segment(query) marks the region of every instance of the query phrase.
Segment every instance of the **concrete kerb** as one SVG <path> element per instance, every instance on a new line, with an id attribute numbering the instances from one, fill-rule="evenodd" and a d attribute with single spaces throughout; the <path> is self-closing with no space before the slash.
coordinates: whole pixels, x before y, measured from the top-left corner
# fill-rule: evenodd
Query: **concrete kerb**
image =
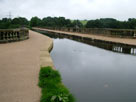
<path id="1" fill-rule="evenodd" d="M 45 47 L 40 50 L 40 67 L 44 67 L 51 66 L 54 70 L 55 68 L 53 62 L 50 55 L 50 51 L 52 50 L 53 46 L 53 41 L 52 41 L 48 48 L 49 49 L 45 48 Z"/>

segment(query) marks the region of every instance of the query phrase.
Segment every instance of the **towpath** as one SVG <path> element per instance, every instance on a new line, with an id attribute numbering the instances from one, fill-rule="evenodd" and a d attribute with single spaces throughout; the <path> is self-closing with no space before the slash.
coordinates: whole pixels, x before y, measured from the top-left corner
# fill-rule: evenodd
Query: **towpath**
<path id="1" fill-rule="evenodd" d="M 128 38 L 122 38 L 112 37 L 99 35 L 93 34 L 85 34 L 74 32 L 69 32 L 54 30 L 52 30 L 40 28 L 35 28 L 33 29 L 38 29 L 48 31 L 50 32 L 61 33 L 69 35 L 75 35 L 83 37 L 88 37 L 94 39 L 103 40 L 104 41 L 108 41 L 112 42 L 125 44 L 132 45 L 136 46 L 136 39 Z"/>
<path id="2" fill-rule="evenodd" d="M 53 66 L 53 64 L 48 51 L 52 46 L 52 42 L 54 42 L 50 38 L 35 32 L 31 31 L 29 31 L 30 37 L 28 40 L 26 40 L 18 42 L 8 43 L 4 44 L 0 44 L 0 102 L 40 102 L 41 90 L 40 89 L 37 85 L 38 83 L 38 76 L 40 68 L 40 65 L 47 66 Z"/>

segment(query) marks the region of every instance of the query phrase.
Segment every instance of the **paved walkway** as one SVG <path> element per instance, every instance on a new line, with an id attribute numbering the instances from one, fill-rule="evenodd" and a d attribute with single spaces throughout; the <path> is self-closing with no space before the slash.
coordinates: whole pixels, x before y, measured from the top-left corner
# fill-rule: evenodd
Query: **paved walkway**
<path id="1" fill-rule="evenodd" d="M 61 33 L 69 35 L 75 35 L 85 37 L 87 37 L 100 40 L 113 42 L 125 44 L 134 45 L 136 46 L 136 39 L 128 38 L 123 38 L 111 37 L 99 35 L 91 34 L 84 34 L 73 32 L 69 32 L 54 30 L 45 29 L 39 28 L 33 28 L 35 29 L 39 29 L 48 31 L 52 32 Z"/>
<path id="2" fill-rule="evenodd" d="M 40 68 L 40 65 L 49 66 L 47 65 L 53 66 L 52 61 L 48 52 L 49 48 L 51 48 L 52 44 L 52 39 L 38 33 L 32 31 L 28 31 L 30 32 L 30 39 L 23 41 L 10 43 L 4 44 L 0 44 L 0 102 L 39 102 L 41 94 L 40 89 L 37 85 L 38 83 L 38 76 Z"/>

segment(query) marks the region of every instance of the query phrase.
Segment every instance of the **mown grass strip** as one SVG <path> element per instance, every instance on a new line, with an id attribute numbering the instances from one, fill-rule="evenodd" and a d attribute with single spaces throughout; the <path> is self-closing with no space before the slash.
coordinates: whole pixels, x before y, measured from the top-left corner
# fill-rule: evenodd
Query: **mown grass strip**
<path id="1" fill-rule="evenodd" d="M 39 75 L 39 82 L 38 84 L 39 86 L 42 90 L 42 94 L 40 102 L 75 102 L 75 98 L 73 96 L 65 86 L 63 85 L 60 73 L 56 70 L 54 70 L 50 67 L 49 66 L 47 67 L 41 67 Z"/>

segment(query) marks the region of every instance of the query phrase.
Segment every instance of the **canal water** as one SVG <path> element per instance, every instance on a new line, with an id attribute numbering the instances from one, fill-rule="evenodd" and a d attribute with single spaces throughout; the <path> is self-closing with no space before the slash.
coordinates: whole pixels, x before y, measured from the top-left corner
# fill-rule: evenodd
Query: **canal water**
<path id="1" fill-rule="evenodd" d="M 118 53 L 103 49 L 93 46 L 75 41 L 67 39 L 54 39 L 54 46 L 52 51 L 51 52 L 51 56 L 53 60 L 55 67 L 59 70 L 61 74 L 63 79 L 63 83 L 68 87 L 71 92 L 76 98 L 77 102 L 136 102 L 136 56 L 130 55 L 128 54 Z"/>

